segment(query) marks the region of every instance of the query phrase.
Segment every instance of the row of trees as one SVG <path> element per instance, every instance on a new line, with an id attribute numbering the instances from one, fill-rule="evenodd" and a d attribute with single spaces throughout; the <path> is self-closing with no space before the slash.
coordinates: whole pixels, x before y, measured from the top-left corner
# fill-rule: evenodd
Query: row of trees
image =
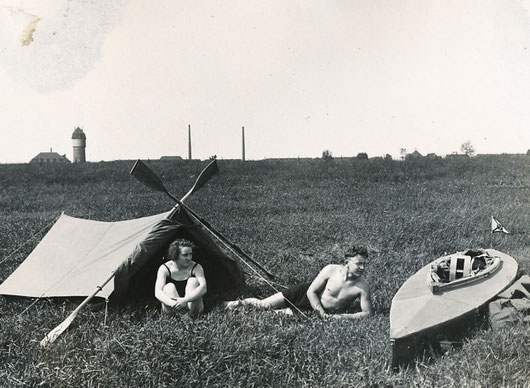
<path id="1" fill-rule="evenodd" d="M 473 156 L 475 153 L 475 149 L 471 142 L 472 141 L 467 140 L 469 141 L 464 142 L 460 147 L 461 154 L 469 156 Z M 407 152 L 406 148 L 400 148 L 400 152 L 401 158 L 403 161 L 407 155 Z"/>
<path id="2" fill-rule="evenodd" d="M 469 140 L 462 144 L 460 148 L 461 154 L 468 156 L 473 156 L 475 153 L 475 148 Z M 322 159 L 329 160 L 333 159 L 332 151 L 328 150 L 324 150 L 322 154 Z M 400 156 L 403 161 L 409 154 L 406 148 L 400 148 Z M 356 158 L 362 160 L 368 160 L 368 154 L 363 152 L 357 154 Z M 386 154 L 384 158 L 386 160 L 392 160 L 392 156 L 390 154 Z"/>

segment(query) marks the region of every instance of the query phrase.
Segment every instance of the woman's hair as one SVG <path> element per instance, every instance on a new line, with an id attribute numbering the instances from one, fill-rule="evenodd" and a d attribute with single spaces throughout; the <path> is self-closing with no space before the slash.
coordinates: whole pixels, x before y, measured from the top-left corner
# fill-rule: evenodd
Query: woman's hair
<path id="1" fill-rule="evenodd" d="M 345 258 L 354 257 L 358 255 L 368 258 L 368 251 L 366 247 L 352 245 L 349 249 L 346 250 L 344 254 Z"/>
<path id="2" fill-rule="evenodd" d="M 177 259 L 180 252 L 180 248 L 186 247 L 193 248 L 195 247 L 193 243 L 191 241 L 184 239 L 176 239 L 169 244 L 166 255 L 169 259 Z"/>

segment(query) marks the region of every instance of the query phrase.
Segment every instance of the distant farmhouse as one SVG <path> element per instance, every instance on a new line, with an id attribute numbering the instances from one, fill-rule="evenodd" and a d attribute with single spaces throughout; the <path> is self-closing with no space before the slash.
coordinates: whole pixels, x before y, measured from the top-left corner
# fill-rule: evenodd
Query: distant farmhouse
<path id="1" fill-rule="evenodd" d="M 184 159 L 180 156 L 164 156 L 160 157 L 160 160 L 165 161 L 171 161 L 182 160 Z"/>
<path id="2" fill-rule="evenodd" d="M 442 157 L 433 153 L 429 153 L 424 156 L 419 152 L 416 150 L 412 153 L 410 153 L 405 156 L 405 160 L 419 160 L 423 159 L 436 160 L 443 158 Z"/>
<path id="3" fill-rule="evenodd" d="M 437 159 L 441 159 L 441 156 L 439 156 L 434 153 L 430 153 L 426 155 L 425 158 L 430 159 L 436 160 Z"/>
<path id="4" fill-rule="evenodd" d="M 447 159 L 454 160 L 458 160 L 469 159 L 469 155 L 465 154 L 462 154 L 455 153 L 451 154 L 448 154 L 444 157 Z"/>
<path id="5" fill-rule="evenodd" d="M 72 135 L 73 153 L 73 163 L 82 163 L 86 162 L 86 156 L 85 152 L 86 146 L 86 136 L 81 128 L 76 127 Z M 67 159 L 65 154 L 61 155 L 56 152 L 52 152 L 52 148 L 50 148 L 50 152 L 42 152 L 29 161 L 32 164 L 57 163 L 71 163 L 70 159 Z"/>
<path id="6" fill-rule="evenodd" d="M 61 155 L 56 152 L 53 152 L 51 148 L 50 147 L 50 152 L 42 152 L 37 155 L 33 158 L 31 159 L 30 163 L 33 164 L 56 163 L 72 163 L 66 157 L 66 155 Z"/>

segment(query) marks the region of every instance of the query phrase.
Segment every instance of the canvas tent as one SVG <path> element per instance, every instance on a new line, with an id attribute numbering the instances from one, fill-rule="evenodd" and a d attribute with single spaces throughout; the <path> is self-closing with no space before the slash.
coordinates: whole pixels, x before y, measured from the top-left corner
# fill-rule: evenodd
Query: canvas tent
<path id="1" fill-rule="evenodd" d="M 238 262 L 228 255 L 217 245 L 214 238 L 184 209 L 179 207 L 174 211 L 131 220 L 112 222 L 104 222 L 75 218 L 63 214 L 28 257 L 0 286 L 0 294 L 33 297 L 55 297 L 88 296 L 114 272 L 114 279 L 106 284 L 96 296 L 104 298 L 120 298 L 136 288 L 148 286 L 150 290 L 154 290 L 154 277 L 159 266 L 162 262 L 162 256 L 169 242 L 178 237 L 190 239 L 195 243 L 193 258 L 204 267 L 209 296 L 222 292 L 239 290 L 243 283 L 243 275 Z"/>

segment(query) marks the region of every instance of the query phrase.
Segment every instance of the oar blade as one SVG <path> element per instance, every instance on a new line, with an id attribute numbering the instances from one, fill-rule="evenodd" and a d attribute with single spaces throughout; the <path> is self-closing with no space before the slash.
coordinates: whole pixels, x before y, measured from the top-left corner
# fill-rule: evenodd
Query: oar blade
<path id="1" fill-rule="evenodd" d="M 72 314 L 66 319 L 62 322 L 62 323 L 52 330 L 41 340 L 40 345 L 41 347 L 45 347 L 55 341 L 70 325 L 76 316 L 78 314 Z"/>
<path id="2" fill-rule="evenodd" d="M 137 160 L 130 172 L 136 179 L 145 185 L 153 189 L 167 194 L 168 192 L 160 178 L 140 160 Z"/>
<path id="3" fill-rule="evenodd" d="M 203 170 L 200 174 L 195 183 L 191 191 L 191 193 L 198 191 L 201 188 L 216 174 L 219 172 L 216 159 L 213 159 Z"/>

